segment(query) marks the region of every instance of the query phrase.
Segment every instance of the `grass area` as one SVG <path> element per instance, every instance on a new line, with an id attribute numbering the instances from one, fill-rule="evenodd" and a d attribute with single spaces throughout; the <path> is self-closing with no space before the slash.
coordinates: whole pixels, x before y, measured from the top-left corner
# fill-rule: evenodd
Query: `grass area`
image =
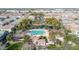
<path id="1" fill-rule="evenodd" d="M 61 50 L 61 47 L 58 47 L 55 45 L 50 44 L 47 48 L 49 49 L 47 50 Z"/>
<path id="2" fill-rule="evenodd" d="M 20 50 L 23 44 L 22 42 L 18 42 L 20 43 L 15 43 L 10 45 L 7 49 L 8 50 Z"/>
<path id="3" fill-rule="evenodd" d="M 23 41 L 20 41 L 12 43 L 7 49 L 8 50 L 21 50 L 21 49 L 24 43 L 25 45 L 26 41 L 27 43 L 30 37 L 29 36 L 25 36 Z"/>
<path id="4" fill-rule="evenodd" d="M 79 45 L 78 45 L 74 47 L 73 46 L 72 50 L 79 50 Z"/>

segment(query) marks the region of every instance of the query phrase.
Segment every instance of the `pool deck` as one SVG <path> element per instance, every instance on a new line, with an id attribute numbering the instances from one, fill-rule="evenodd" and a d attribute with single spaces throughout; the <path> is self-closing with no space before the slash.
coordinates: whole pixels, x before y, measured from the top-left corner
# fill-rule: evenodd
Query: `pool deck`
<path id="1" fill-rule="evenodd" d="M 40 45 L 45 46 L 46 44 L 46 42 L 42 40 L 39 40 L 39 37 L 42 36 L 46 37 L 48 40 L 49 42 L 49 34 L 48 30 L 44 29 L 32 29 L 28 31 L 37 30 L 44 30 L 46 32 L 42 35 L 31 35 L 31 39 L 32 39 L 34 44 L 36 45 Z M 35 43 L 38 42 L 38 44 Z"/>

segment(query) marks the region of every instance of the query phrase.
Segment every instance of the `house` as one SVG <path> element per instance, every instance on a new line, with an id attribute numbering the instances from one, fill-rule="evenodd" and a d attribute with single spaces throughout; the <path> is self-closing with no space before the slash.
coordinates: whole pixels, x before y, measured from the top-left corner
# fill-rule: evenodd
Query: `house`
<path id="1" fill-rule="evenodd" d="M 2 27 L 1 26 L 1 30 L 11 32 L 11 29 L 15 26 L 11 24 L 7 24 L 9 25 L 6 25 Z"/>

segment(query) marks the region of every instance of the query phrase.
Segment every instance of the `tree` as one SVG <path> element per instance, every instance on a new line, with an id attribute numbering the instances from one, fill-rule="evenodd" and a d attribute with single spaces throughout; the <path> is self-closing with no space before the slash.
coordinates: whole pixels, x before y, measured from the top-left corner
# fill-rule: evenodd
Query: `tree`
<path id="1" fill-rule="evenodd" d="M 61 24 L 60 23 L 56 18 L 52 17 L 53 18 L 46 18 L 46 24 L 49 25 L 53 26 L 54 28 L 59 29 Z"/>
<path id="2" fill-rule="evenodd" d="M 48 42 L 48 41 L 47 37 L 43 36 L 40 36 L 40 39 L 44 39 L 47 44 Z"/>
<path id="3" fill-rule="evenodd" d="M 68 44 L 69 40 L 70 41 L 74 43 L 77 43 L 74 41 L 78 41 L 76 40 L 77 38 L 77 36 L 72 34 L 68 34 L 63 38 L 65 39 L 62 47 L 64 49 L 70 49 L 71 51 L 72 47 L 71 44 Z"/>
<path id="4" fill-rule="evenodd" d="M 35 12 L 34 12 L 30 14 L 33 15 L 36 22 L 39 22 L 37 23 L 42 22 L 44 21 L 44 16 L 43 18 L 44 14 L 40 12 L 39 13 Z M 38 21 L 36 21 L 36 20 L 37 20 Z"/>
<path id="5" fill-rule="evenodd" d="M 69 35 L 66 35 L 64 39 L 67 41 L 74 41 L 76 38 L 76 36 L 72 34 L 67 34 Z"/>
<path id="6" fill-rule="evenodd" d="M 32 20 L 30 19 L 23 19 L 18 25 L 16 28 L 17 30 L 21 30 L 30 29 L 32 25 Z"/>
<path id="7" fill-rule="evenodd" d="M 8 41 L 12 41 L 13 40 L 13 36 L 14 35 L 10 34 L 6 36 L 6 38 Z"/>
<path id="8" fill-rule="evenodd" d="M 19 42 L 20 43 L 15 43 L 10 45 L 7 49 L 8 50 L 20 50 L 22 47 L 23 43 Z"/>
<path id="9" fill-rule="evenodd" d="M 24 44 L 26 41 L 27 43 L 30 38 L 30 36 L 25 36 L 24 39 Z"/>
<path id="10" fill-rule="evenodd" d="M 48 43 L 48 40 L 45 36 L 44 38 L 46 43 Z"/>

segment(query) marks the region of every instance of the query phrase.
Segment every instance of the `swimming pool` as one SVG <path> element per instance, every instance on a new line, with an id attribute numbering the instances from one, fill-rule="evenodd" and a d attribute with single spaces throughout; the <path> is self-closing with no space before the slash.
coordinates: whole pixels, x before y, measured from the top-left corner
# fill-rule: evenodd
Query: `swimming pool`
<path id="1" fill-rule="evenodd" d="M 32 29 L 34 30 L 30 30 L 31 35 L 41 35 L 45 34 L 45 30 L 41 29 Z"/>

